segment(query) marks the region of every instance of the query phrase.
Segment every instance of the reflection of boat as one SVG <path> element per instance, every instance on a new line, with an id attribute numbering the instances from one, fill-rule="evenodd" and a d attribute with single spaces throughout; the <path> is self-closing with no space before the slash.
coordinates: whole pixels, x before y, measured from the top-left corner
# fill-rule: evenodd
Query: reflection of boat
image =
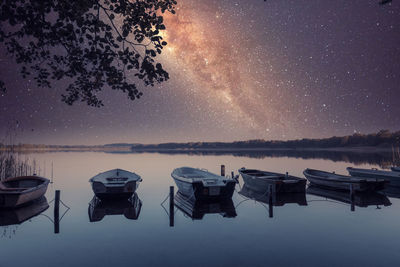
<path id="1" fill-rule="evenodd" d="M 257 191 L 264 193 L 268 190 L 269 186 L 272 186 L 272 192 L 305 192 L 306 179 L 293 176 L 287 174 L 283 174 L 263 171 L 252 169 L 248 169 L 242 168 L 238 170 L 248 188 Z"/>
<path id="2" fill-rule="evenodd" d="M 384 179 L 390 182 L 390 184 L 388 185 L 395 186 L 400 186 L 400 172 L 392 171 L 387 171 L 375 169 L 364 169 L 348 167 L 347 169 L 350 175 L 353 176 L 370 178 L 379 179 Z"/>
<path id="3" fill-rule="evenodd" d="M 200 200 L 201 199 L 231 198 L 236 184 L 235 180 L 231 179 L 211 173 L 207 171 L 188 167 L 182 167 L 174 170 L 171 174 L 177 185 L 179 190 L 183 195 Z"/>
<path id="4" fill-rule="evenodd" d="M 302 206 L 306 206 L 307 202 L 305 192 L 291 193 L 282 192 L 280 193 L 275 193 L 271 194 L 271 198 L 273 206 L 282 206 L 286 204 L 293 203 L 295 203 Z M 239 192 L 239 193 L 247 198 L 252 199 L 256 201 L 264 203 L 269 204 L 270 199 L 270 195 L 267 193 L 261 193 L 257 191 L 253 190 L 245 183 Z"/>
<path id="5" fill-rule="evenodd" d="M 235 208 L 233 202 L 230 198 L 226 199 L 214 200 L 209 201 L 203 200 L 188 199 L 185 195 L 178 191 L 175 197 L 175 206 L 185 214 L 194 219 L 202 219 L 205 214 L 215 214 L 219 213 L 222 217 L 232 218 L 237 216 Z"/>
<path id="6" fill-rule="evenodd" d="M 0 183 L 0 208 L 14 208 L 28 203 L 41 197 L 46 193 L 48 185 L 50 181 L 45 178 L 37 176 L 23 176 L 19 177 L 11 178 L 1 181 Z"/>
<path id="7" fill-rule="evenodd" d="M 391 167 L 391 170 L 396 172 L 400 172 L 400 167 Z"/>
<path id="8" fill-rule="evenodd" d="M 326 187 L 343 190 L 351 190 L 351 186 L 354 191 L 375 191 L 382 190 L 387 182 L 383 179 L 367 179 L 363 178 L 340 175 L 323 171 L 310 169 L 306 169 L 303 173 L 304 173 L 305 177 L 309 180 L 311 184 L 319 186 Z"/>
<path id="9" fill-rule="evenodd" d="M 396 187 L 392 186 L 388 185 L 390 186 L 385 187 L 385 189 L 381 191 L 382 193 L 388 197 L 395 198 L 400 198 L 400 187 Z"/>
<path id="10" fill-rule="evenodd" d="M 105 216 L 110 215 L 124 215 L 128 219 L 133 220 L 137 220 L 139 216 L 141 209 L 142 203 L 135 192 L 132 197 L 128 199 L 99 199 L 95 195 L 89 204 L 88 212 L 89 214 L 89 218 L 90 222 L 94 222 L 101 221 Z"/>
<path id="11" fill-rule="evenodd" d="M 351 195 L 349 192 L 341 191 L 330 190 L 325 188 L 323 188 L 316 186 L 309 186 L 307 189 L 307 194 L 318 196 L 338 201 L 345 203 L 354 205 L 360 207 L 365 207 L 373 205 L 377 205 L 390 206 L 391 204 L 390 200 L 384 195 L 376 192 L 357 192 Z"/>
<path id="12" fill-rule="evenodd" d="M 92 184 L 93 191 L 97 197 L 102 198 L 127 198 L 131 197 L 138 187 L 139 184 L 142 180 L 140 176 L 134 173 L 124 170 L 118 169 L 114 169 L 99 174 L 95 176 L 89 180 Z"/>
<path id="13" fill-rule="evenodd" d="M 20 224 L 40 214 L 46 210 L 49 206 L 46 198 L 43 195 L 42 197 L 32 202 L 28 205 L 25 205 L 21 207 L 14 209 L 0 210 L 0 226 L 4 226 L 16 224 Z"/>

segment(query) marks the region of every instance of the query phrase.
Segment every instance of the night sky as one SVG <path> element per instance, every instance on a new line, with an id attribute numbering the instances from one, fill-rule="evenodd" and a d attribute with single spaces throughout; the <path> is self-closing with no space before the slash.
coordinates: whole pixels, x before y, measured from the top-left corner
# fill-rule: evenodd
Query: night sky
<path id="1" fill-rule="evenodd" d="M 61 102 L 61 95 L 66 86 L 66 82 L 60 82 L 52 89 L 36 87 L 34 82 L 20 78 L 18 67 L 6 53 L 4 47 L 0 47 L 0 74 L 9 91 L 0 97 L 0 136 L 6 136 L 10 128 L 16 135 L 15 142 L 55 144 L 99 144 L 119 142 L 155 143 L 173 141 L 226 141 L 256 139 L 276 139 L 315 138 L 346 135 L 356 132 L 367 133 L 376 132 L 381 129 L 400 130 L 400 2 L 395 0 L 391 5 L 380 6 L 377 0 L 338 0 L 334 1 L 318 0 L 236 0 L 178 0 L 177 14 L 165 16 L 167 30 L 162 34 L 169 43 L 159 58 L 170 75 L 170 80 L 154 87 L 142 87 L 144 95 L 140 100 L 130 101 L 123 93 L 107 89 L 100 95 L 106 105 L 99 109 L 80 103 L 69 106 Z"/>

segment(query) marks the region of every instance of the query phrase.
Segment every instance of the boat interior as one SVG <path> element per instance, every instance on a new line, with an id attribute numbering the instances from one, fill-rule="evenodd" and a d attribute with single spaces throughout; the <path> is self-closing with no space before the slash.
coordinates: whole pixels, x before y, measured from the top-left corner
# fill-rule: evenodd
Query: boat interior
<path id="1" fill-rule="evenodd" d="M 267 172 L 255 170 L 241 170 L 241 172 L 246 174 L 252 176 L 263 179 L 275 179 L 282 180 L 289 179 L 293 179 L 293 177 L 284 175 L 285 174 L 273 173 Z"/>
<path id="2" fill-rule="evenodd" d="M 5 191 L 12 191 L 10 190 L 17 191 L 22 191 L 30 188 L 35 187 L 43 183 L 44 182 L 40 180 L 35 177 L 24 177 L 22 178 L 14 179 L 7 181 L 0 182 L 0 190 Z"/>

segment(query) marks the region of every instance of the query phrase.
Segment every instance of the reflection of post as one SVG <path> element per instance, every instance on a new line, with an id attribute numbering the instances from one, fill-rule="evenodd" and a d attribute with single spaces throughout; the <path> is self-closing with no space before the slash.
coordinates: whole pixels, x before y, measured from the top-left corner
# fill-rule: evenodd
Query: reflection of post
<path id="1" fill-rule="evenodd" d="M 170 227 L 173 227 L 174 225 L 174 186 L 170 186 L 170 197 L 169 195 L 170 201 L 170 207 L 169 211 L 170 221 Z"/>
<path id="2" fill-rule="evenodd" d="M 272 189 L 272 185 L 269 185 L 268 189 L 269 203 L 269 217 L 272 218 L 273 218 L 273 202 Z"/>
<path id="3" fill-rule="evenodd" d="M 60 190 L 56 190 L 55 192 L 54 209 L 54 233 L 57 234 L 59 233 L 59 212 L 60 194 Z"/>
<path id="4" fill-rule="evenodd" d="M 225 176 L 225 165 L 221 165 L 221 176 Z"/>
<path id="5" fill-rule="evenodd" d="M 350 195 L 351 207 L 351 211 L 355 211 L 354 195 L 354 187 L 352 183 L 350 186 Z"/>

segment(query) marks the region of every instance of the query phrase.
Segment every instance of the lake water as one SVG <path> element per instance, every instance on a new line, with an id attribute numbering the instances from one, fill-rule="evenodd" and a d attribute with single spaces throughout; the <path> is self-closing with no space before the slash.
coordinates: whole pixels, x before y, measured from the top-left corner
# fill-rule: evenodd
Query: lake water
<path id="1" fill-rule="evenodd" d="M 302 172 L 305 168 L 315 168 L 346 174 L 346 167 L 353 165 L 342 160 L 316 159 L 304 159 L 300 157 L 255 157 L 224 155 L 198 155 L 145 153 L 141 154 L 118 154 L 94 152 L 60 152 L 54 153 L 29 154 L 42 166 L 41 174 L 51 178 L 51 164 L 53 163 L 53 183 L 49 186 L 46 197 L 50 207 L 38 215 L 18 225 L 0 226 L 0 266 L 221 266 L 400 266 L 400 199 L 393 197 L 357 198 L 353 212 L 350 204 L 333 199 L 306 194 L 307 205 L 294 203 L 276 203 L 271 214 L 268 204 L 249 199 L 238 193 L 243 183 L 241 179 L 232 199 L 233 203 L 227 207 L 216 204 L 204 207 L 207 213 L 196 212 L 195 220 L 175 206 L 173 227 L 170 226 L 169 207 L 168 200 L 161 204 L 168 196 L 170 186 L 175 184 L 169 173 L 176 167 L 188 166 L 205 168 L 219 174 L 221 163 L 226 166 L 227 174 L 242 167 L 255 168 L 279 172 L 284 172 L 303 177 Z M 138 173 L 144 179 L 137 191 L 137 198 L 131 203 L 123 203 L 107 207 L 96 206 L 94 201 L 89 209 L 93 194 L 88 180 L 100 172 L 115 168 L 121 168 Z M 55 233 L 54 218 L 54 190 L 61 190 L 61 200 L 69 209 L 61 204 L 59 233 Z M 358 163 L 359 167 L 379 167 L 375 163 Z M 391 196 L 400 195 L 399 191 L 393 190 Z M 360 207 L 368 201 L 373 205 Z"/>

